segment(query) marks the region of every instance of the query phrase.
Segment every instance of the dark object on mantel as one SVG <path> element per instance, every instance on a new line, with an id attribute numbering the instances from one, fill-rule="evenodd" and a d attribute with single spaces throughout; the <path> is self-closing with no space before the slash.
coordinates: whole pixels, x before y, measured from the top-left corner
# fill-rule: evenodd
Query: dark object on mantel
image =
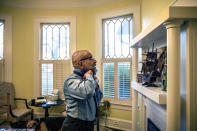
<path id="1" fill-rule="evenodd" d="M 142 67 L 141 74 L 143 74 L 143 79 L 144 83 L 142 85 L 146 86 L 147 87 L 157 87 L 161 85 L 159 85 L 154 83 L 160 79 L 161 79 L 162 73 L 164 66 L 165 59 L 167 55 L 166 54 L 166 49 L 165 47 L 162 53 L 159 57 L 158 59 L 157 56 L 157 50 L 158 49 L 154 50 L 154 42 L 153 45 L 152 52 L 149 52 L 149 48 L 148 51 L 145 55 L 146 55 L 146 59 L 142 62 Z M 137 81 L 140 82 L 142 81 L 140 77 L 142 76 L 138 75 L 137 76 Z"/>
<path id="2" fill-rule="evenodd" d="M 137 76 L 137 82 L 139 83 L 143 83 L 143 74 L 142 73 L 138 73 Z"/>

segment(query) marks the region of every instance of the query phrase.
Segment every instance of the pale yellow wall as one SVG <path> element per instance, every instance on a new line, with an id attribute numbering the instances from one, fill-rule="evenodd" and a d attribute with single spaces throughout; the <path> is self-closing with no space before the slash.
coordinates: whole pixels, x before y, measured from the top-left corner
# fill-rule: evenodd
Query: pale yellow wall
<path id="1" fill-rule="evenodd" d="M 111 117 L 120 119 L 129 120 L 131 121 L 132 115 L 132 111 L 126 110 L 112 109 L 111 110 L 110 118 Z"/>
<path id="2" fill-rule="evenodd" d="M 39 16 L 77 16 L 76 28 L 77 26 L 77 49 L 87 49 L 91 51 L 95 56 L 95 37 L 96 39 L 95 32 L 95 15 L 102 12 L 109 11 L 117 9 L 126 8 L 129 6 L 135 5 L 139 3 L 138 0 L 119 0 L 118 2 L 111 4 L 95 8 L 90 9 L 78 10 L 49 10 L 25 9 L 11 8 L 5 7 L 0 5 L 0 14 L 5 14 L 13 16 L 13 28 L 12 26 L 13 32 L 13 39 L 12 37 L 13 43 L 13 83 L 15 87 L 16 91 L 16 97 L 31 98 L 34 92 L 34 70 L 33 66 L 34 48 L 34 17 Z M 128 111 L 112 109 L 111 116 L 122 119 L 131 120 L 131 111 Z"/>
<path id="3" fill-rule="evenodd" d="M 142 30 L 148 25 L 152 22 L 153 19 L 159 15 L 161 11 L 167 7 L 169 5 L 171 5 L 169 4 L 175 0 L 140 0 L 141 6 L 141 16 Z"/>

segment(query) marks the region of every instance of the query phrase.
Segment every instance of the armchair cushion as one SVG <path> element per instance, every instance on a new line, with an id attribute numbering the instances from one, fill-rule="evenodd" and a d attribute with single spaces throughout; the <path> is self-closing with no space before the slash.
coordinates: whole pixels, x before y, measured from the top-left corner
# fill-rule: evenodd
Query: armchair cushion
<path id="1" fill-rule="evenodd" d="M 26 119 L 27 116 L 32 113 L 32 109 L 22 108 L 16 108 L 12 110 L 12 112 L 16 117 L 11 118 L 11 121 L 14 122 Z"/>

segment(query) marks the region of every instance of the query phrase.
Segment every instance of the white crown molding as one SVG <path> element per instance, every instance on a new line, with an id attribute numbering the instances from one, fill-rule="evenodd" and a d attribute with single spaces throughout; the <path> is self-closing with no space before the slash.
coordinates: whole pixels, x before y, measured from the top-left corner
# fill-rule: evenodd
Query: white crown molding
<path id="1" fill-rule="evenodd" d="M 107 4 L 117 1 L 119 0 L 1 0 L 0 3 L 0 5 L 4 5 L 5 6 L 18 8 L 31 9 L 80 9 L 91 8 Z"/>

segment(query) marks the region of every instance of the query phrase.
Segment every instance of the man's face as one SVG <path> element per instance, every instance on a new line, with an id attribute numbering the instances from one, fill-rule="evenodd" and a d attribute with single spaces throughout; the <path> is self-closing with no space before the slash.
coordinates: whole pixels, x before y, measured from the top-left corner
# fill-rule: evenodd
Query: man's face
<path id="1" fill-rule="evenodd" d="M 92 70 L 92 69 L 96 68 L 96 63 L 97 61 L 93 58 L 91 54 L 88 54 L 87 57 L 84 58 L 79 61 L 82 63 L 82 69 L 88 71 L 88 70 Z"/>

